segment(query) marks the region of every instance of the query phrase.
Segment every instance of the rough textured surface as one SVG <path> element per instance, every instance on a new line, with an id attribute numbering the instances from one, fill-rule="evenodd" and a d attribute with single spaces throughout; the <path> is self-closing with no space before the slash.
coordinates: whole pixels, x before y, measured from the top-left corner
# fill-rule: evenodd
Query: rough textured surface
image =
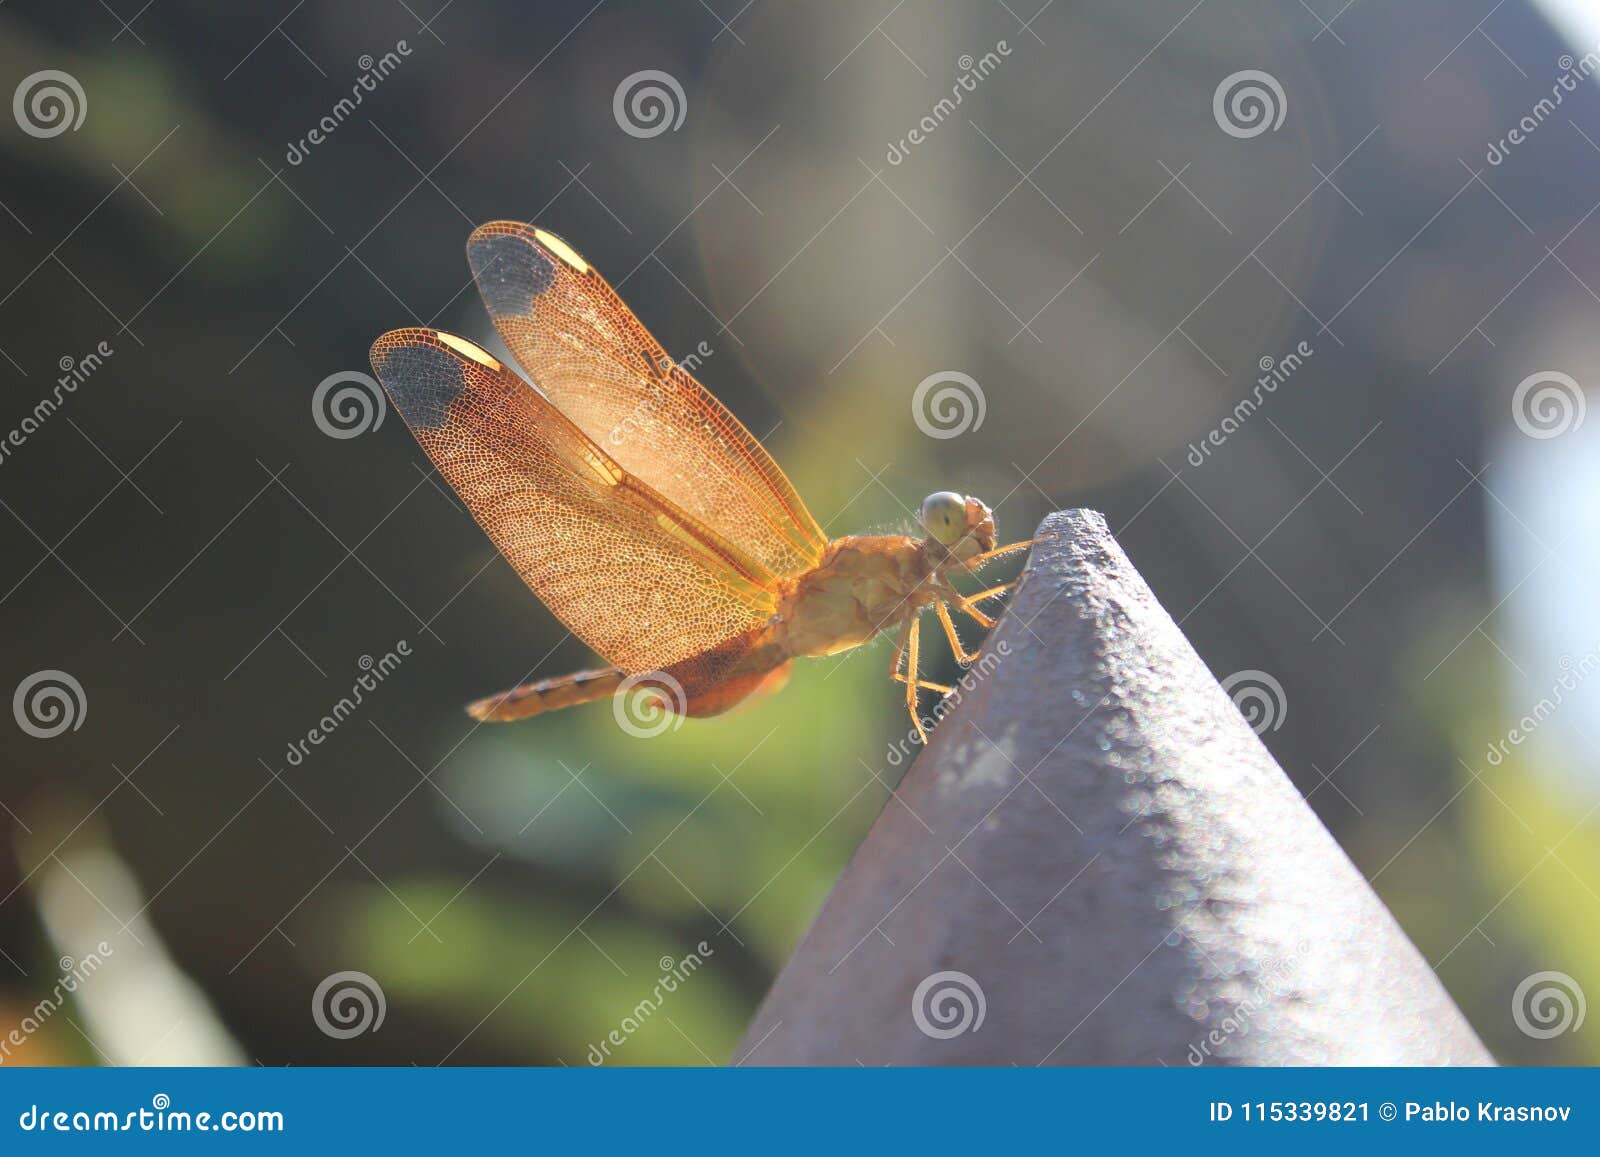
<path id="1" fill-rule="evenodd" d="M 1094 512 L 1053 514 L 1040 529 L 1057 537 L 1034 548 L 1026 580 L 975 668 L 984 672 L 908 772 L 760 1009 L 734 1059 L 750 1064 L 1484 1064 L 1492 1061 L 1419 954 L 1229 700 Z"/>

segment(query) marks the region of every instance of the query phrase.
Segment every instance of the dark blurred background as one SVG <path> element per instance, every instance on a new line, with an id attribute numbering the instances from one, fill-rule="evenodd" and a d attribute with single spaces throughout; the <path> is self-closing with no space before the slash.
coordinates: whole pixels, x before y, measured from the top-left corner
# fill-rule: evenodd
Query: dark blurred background
<path id="1" fill-rule="evenodd" d="M 1584 992 L 1600 993 L 1600 784 L 1595 771 L 1600 417 L 1583 422 L 1584 388 L 1600 376 L 1600 55 L 1600 19 L 1583 3 L 901 2 L 491 3 L 389 0 L 232 5 L 14 0 L 0 10 L 0 93 L 21 90 L 0 136 L 0 690 L 28 689 L 0 732 L 0 1035 L 18 1024 L 6 1063 L 586 1063 L 614 1029 L 611 1063 L 720 1063 L 900 773 L 905 720 L 886 645 L 801 666 L 786 692 L 738 714 L 642 740 L 622 731 L 604 704 L 507 728 L 474 728 L 459 705 L 522 679 L 591 662 L 494 553 L 394 415 L 353 437 L 330 437 L 318 383 L 365 366 L 371 339 L 400 324 L 437 324 L 499 349 L 470 284 L 461 246 L 476 223 L 518 217 L 557 231 L 610 277 L 646 323 L 766 442 L 830 534 L 905 528 L 923 494 L 948 487 L 987 498 L 1011 540 L 1058 506 L 1096 506 L 1214 672 L 1248 696 L 1265 741 L 1399 919 L 1492 1050 L 1507 1063 L 1594 1063 L 1600 1036 L 1576 1025 Z M 344 1037 L 311 1011 L 318 984 L 351 970 L 383 990 L 382 1027 Z M 410 653 L 303 759 L 288 750 L 402 640 Z M 971 375 L 983 421 L 914 410 L 918 383 L 945 370 Z M 646 69 L 672 78 L 681 125 L 638 123 L 618 88 Z M 634 1032 L 624 1019 L 691 955 L 704 963 Z M 1572 1011 L 1548 1024 L 1517 1004 L 1550 972 Z M 52 84 L 84 113 L 72 129 L 27 100 Z M 1229 80 L 1265 95 L 1265 122 L 1229 102 Z M 52 684 L 75 727 L 47 718 Z M 930 677 L 956 674 L 939 645 Z"/>

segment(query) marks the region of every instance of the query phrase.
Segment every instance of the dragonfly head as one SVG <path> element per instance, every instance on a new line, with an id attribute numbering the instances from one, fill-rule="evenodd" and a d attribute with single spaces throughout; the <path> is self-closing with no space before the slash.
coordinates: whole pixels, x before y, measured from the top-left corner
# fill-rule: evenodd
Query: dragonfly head
<path id="1" fill-rule="evenodd" d="M 993 511 L 979 499 L 949 491 L 932 493 L 923 501 L 919 513 L 919 521 L 928 535 L 929 545 L 936 545 L 947 560 L 946 565 L 960 565 L 978 554 L 994 549 L 996 542 L 996 530 Z"/>

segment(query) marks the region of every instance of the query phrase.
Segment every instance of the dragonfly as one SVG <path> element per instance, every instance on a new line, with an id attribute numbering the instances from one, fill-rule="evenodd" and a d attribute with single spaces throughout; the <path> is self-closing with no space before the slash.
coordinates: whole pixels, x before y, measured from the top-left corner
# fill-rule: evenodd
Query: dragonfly
<path id="1" fill-rule="evenodd" d="M 500 337 L 533 384 L 473 342 L 431 327 L 400 328 L 382 335 L 371 348 L 371 364 L 388 397 L 434 465 L 506 560 L 563 625 L 609 665 L 512 687 L 466 707 L 477 721 L 509 722 L 648 686 L 655 707 L 685 717 L 712 716 L 783 686 L 795 658 L 834 655 L 899 630 L 889 676 L 903 685 L 914 731 L 926 741 L 918 695 L 953 688 L 920 678 L 920 613 L 932 607 L 960 664 L 976 661 L 957 631 L 951 608 L 987 629 L 997 622 L 980 605 L 1014 588 L 1017 579 L 963 595 L 951 581 L 1040 540 L 997 546 L 995 516 L 983 501 L 948 490 L 930 494 L 917 514 L 922 533 L 826 536 L 761 442 L 655 339 L 593 266 L 556 234 L 521 222 L 496 221 L 475 229 L 466 247 L 473 278 Z"/>

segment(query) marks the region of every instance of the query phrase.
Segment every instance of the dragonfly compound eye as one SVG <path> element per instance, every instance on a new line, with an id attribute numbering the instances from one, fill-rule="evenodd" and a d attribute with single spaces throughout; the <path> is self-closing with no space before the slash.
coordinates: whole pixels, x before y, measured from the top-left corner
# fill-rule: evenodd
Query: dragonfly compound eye
<path id="1" fill-rule="evenodd" d="M 919 518 L 924 528 L 932 538 L 946 546 L 953 546 L 967 532 L 967 513 L 966 500 L 959 494 L 947 491 L 931 494 L 922 503 Z"/>

